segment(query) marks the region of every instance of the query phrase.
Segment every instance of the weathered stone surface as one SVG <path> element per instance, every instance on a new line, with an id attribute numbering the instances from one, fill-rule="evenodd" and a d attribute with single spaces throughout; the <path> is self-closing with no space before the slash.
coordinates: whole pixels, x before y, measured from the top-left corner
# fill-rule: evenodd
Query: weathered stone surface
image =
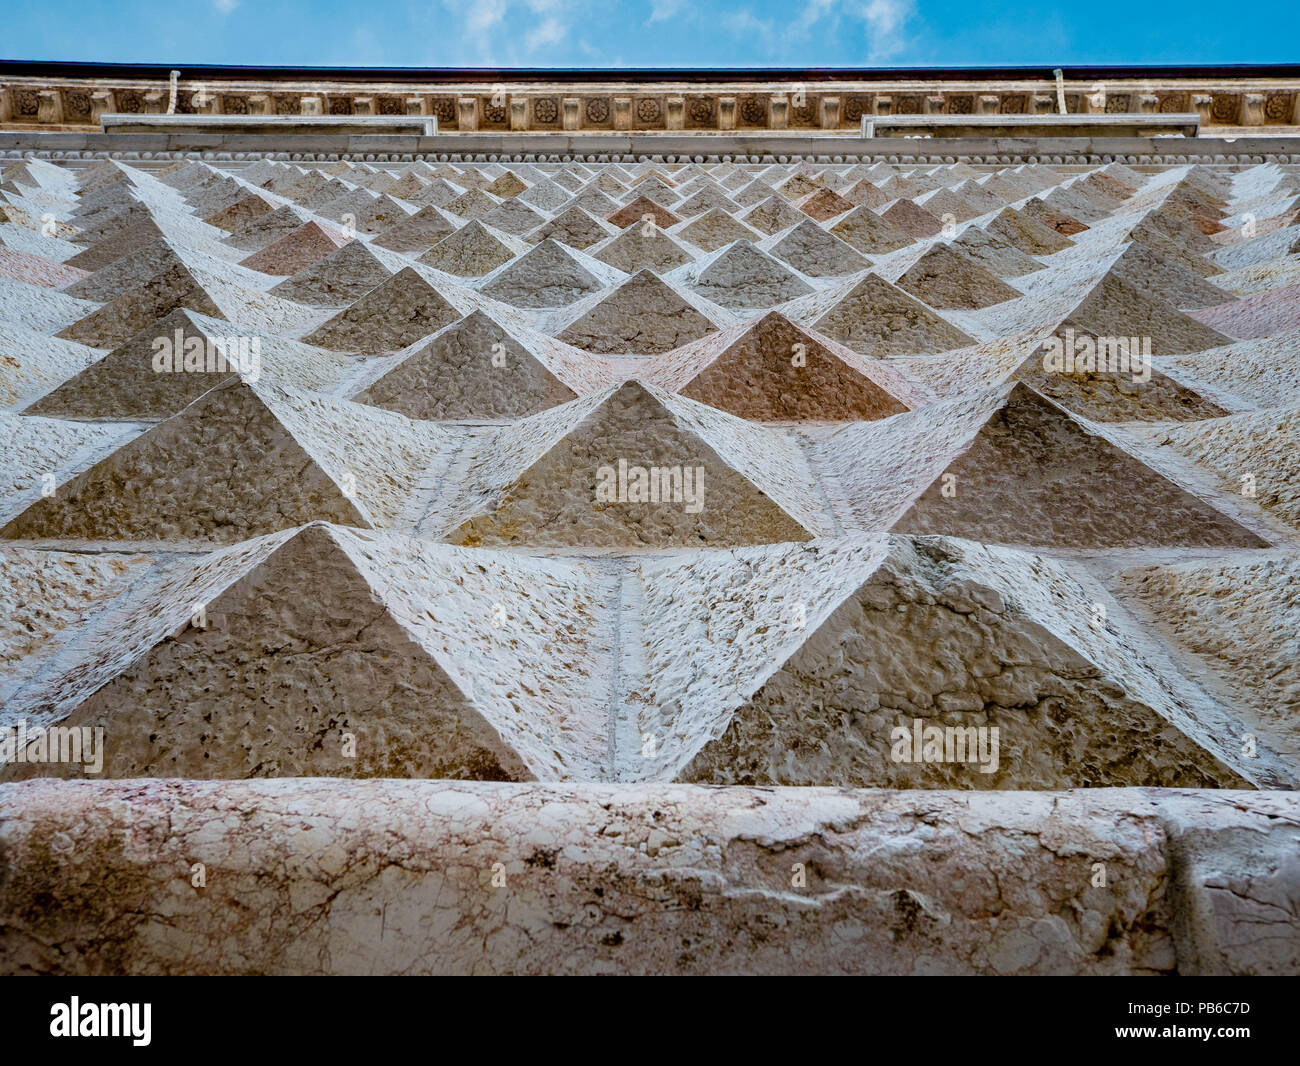
<path id="1" fill-rule="evenodd" d="M 460 132 L 356 147 L 315 132 L 288 153 L 223 133 L 174 163 L 145 133 L 78 134 L 63 167 L 41 160 L 52 140 L 0 170 L 0 772 L 0 917 L 0 970 L 94 972 L 661 972 L 1278 973 L 1297 969 L 1296 788 L 1296 438 L 1300 179 L 1253 135 L 1227 159 L 1211 141 L 1047 145 L 1027 164 L 1024 143 L 979 139 L 942 164 L 950 143 L 838 140 L 826 159 L 804 158 L 805 132 L 754 134 L 756 97 L 716 102 L 727 130 L 698 136 L 701 108 L 656 99 L 653 136 L 624 97 L 575 103 L 611 128 L 583 162 L 568 95 L 550 113 L 510 101 L 508 135 L 480 101 L 473 159 Z M 21 764 L 3 755 L 17 725 L 104 729 L 99 782 L 14 779 L 96 776 L 29 734 Z M 158 340 L 212 346 L 226 336 L 258 343 L 258 369 L 157 370 Z M 889 104 L 885 96 L 769 108 L 766 121 L 802 128 Z M 1046 354 L 1083 337 L 1101 353 L 1135 341 L 1136 366 L 1054 363 Z M 90 162 L 105 138 L 139 157 Z M 359 121 L 400 98 L 357 100 Z M 1171 164 L 1189 149 L 1216 156 L 1213 164 Z M 208 863 L 207 889 L 190 885 L 192 863 Z"/>
<path id="2" fill-rule="evenodd" d="M 715 331 L 719 324 L 697 307 L 682 293 L 648 270 L 643 269 L 609 293 L 601 292 L 575 306 L 576 315 L 556 336 L 560 340 L 593 353 L 620 355 L 648 355 L 662 353 Z"/>
<path id="3" fill-rule="evenodd" d="M 968 974 L 1290 972 L 1295 966 L 1295 870 L 1239 846 L 1293 839 L 1296 797 L 1107 790 L 1015 796 L 858 792 L 840 790 L 566 787 L 424 782 L 285 782 L 34 782 L 0 789 L 0 837 L 9 869 L 0 892 L 2 968 L 14 973 L 964 973 Z M 1212 881 L 1199 915 L 1168 866 L 1170 851 L 1192 851 Z M 193 864 L 202 862 L 207 887 L 191 887 Z M 1106 867 L 1105 887 L 1095 886 L 1097 863 Z M 1240 884 L 1252 902 L 1233 901 Z"/>
<path id="4" fill-rule="evenodd" d="M 558 379 L 539 353 L 530 350 L 507 329 L 480 310 L 474 312 L 392 359 L 381 377 L 355 396 L 354 400 L 392 410 L 414 419 L 441 420 L 470 420 L 515 418 L 530 415 L 576 398 L 574 390 Z"/>
<path id="5" fill-rule="evenodd" d="M 806 464 L 792 440 L 725 414 L 636 383 L 557 408 L 509 428 L 476 460 L 496 482 L 495 491 L 477 505 L 489 504 L 491 513 L 464 523 L 451 537 L 453 542 L 473 546 L 535 545 L 612 548 L 695 546 L 804 540 L 829 529 L 822 505 L 810 489 Z M 634 468 L 639 468 L 646 492 L 669 488 L 669 499 L 636 496 Z M 466 482 L 474 485 L 479 479 L 471 470 Z"/>

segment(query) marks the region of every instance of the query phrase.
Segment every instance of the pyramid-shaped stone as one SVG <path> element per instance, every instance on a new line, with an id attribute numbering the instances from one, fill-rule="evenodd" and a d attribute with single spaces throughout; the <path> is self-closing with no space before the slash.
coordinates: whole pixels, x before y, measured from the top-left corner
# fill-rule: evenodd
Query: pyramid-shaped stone
<path id="1" fill-rule="evenodd" d="M 986 307 L 1022 296 L 1020 291 L 1003 282 L 995 275 L 950 245 L 938 243 L 928 251 L 897 280 L 897 286 L 932 307 L 940 309 L 973 309 Z"/>
<path id="2" fill-rule="evenodd" d="M 1071 246 L 1074 242 L 1067 237 L 1043 225 L 1032 218 L 1008 206 L 1000 212 L 997 217 L 983 227 L 988 232 L 1006 241 L 1028 255 L 1048 255 Z"/>
<path id="3" fill-rule="evenodd" d="M 741 240 L 728 245 L 689 271 L 689 283 L 694 290 L 720 306 L 735 308 L 765 308 L 811 293 L 813 287 L 783 264 L 758 249 L 748 241 Z"/>
<path id="4" fill-rule="evenodd" d="M 675 230 L 677 236 L 710 253 L 737 240 L 759 241 L 761 235 L 735 218 L 715 207 Z"/>
<path id="5" fill-rule="evenodd" d="M 352 369 L 346 360 L 292 341 L 241 335 L 237 326 L 179 307 L 28 406 L 26 413 L 55 417 L 106 420 L 156 420 L 170 417 L 221 382 L 240 375 L 254 381 L 263 379 L 298 388 L 323 389 L 337 385 Z"/>
<path id="6" fill-rule="evenodd" d="M 1300 558 L 1294 550 L 1274 553 L 1254 553 L 1136 568 L 1121 573 L 1121 587 L 1143 605 L 1157 628 L 1206 663 L 1244 698 L 1256 733 L 1273 734 L 1296 763 L 1300 750 L 1300 649 L 1297 645 L 1296 590 L 1300 583 Z"/>
<path id="7" fill-rule="evenodd" d="M 540 226 L 527 236 L 529 240 L 539 241 L 551 238 L 576 249 L 583 250 L 612 236 L 613 229 L 576 204 Z"/>
<path id="8" fill-rule="evenodd" d="M 1074 413 L 1097 422 L 1132 422 L 1195 421 L 1223 416 L 1230 413 L 1210 396 L 1165 374 L 1147 358 L 1144 364 L 1130 360 L 1128 367 L 1109 369 L 1103 359 L 1091 370 L 1077 360 L 1070 373 L 1051 364 L 1052 350 L 1045 349 L 1025 363 L 1015 376 L 1041 394 Z"/>
<path id="9" fill-rule="evenodd" d="M 508 171 L 501 175 L 490 184 L 485 187 L 485 191 L 495 196 L 505 199 L 516 196 L 528 188 L 527 184 L 516 175 Z"/>
<path id="10" fill-rule="evenodd" d="M 645 269 L 661 273 L 693 261 L 695 255 L 675 238 L 657 227 L 629 226 L 620 233 L 599 246 L 591 249 L 591 253 L 595 258 L 629 274 Z"/>
<path id="11" fill-rule="evenodd" d="M 556 335 L 559 340 L 593 353 L 650 355 L 665 352 L 715 331 L 718 325 L 650 270 L 642 270 L 586 310 Z"/>
<path id="12" fill-rule="evenodd" d="M 300 228 L 307 222 L 312 221 L 309 213 L 296 205 L 286 204 L 249 222 L 226 238 L 224 243 L 230 247 L 248 254 L 266 247 Z"/>
<path id="13" fill-rule="evenodd" d="M 849 211 L 855 207 L 854 203 L 828 188 L 822 188 L 807 194 L 794 201 L 793 207 L 817 221 L 823 222 Z"/>
<path id="14" fill-rule="evenodd" d="M 339 306 L 347 305 L 372 290 L 402 267 L 400 259 L 391 253 L 378 252 L 361 241 L 350 241 L 325 257 L 303 268 L 270 290 L 272 294 L 314 307 Z"/>
<path id="15" fill-rule="evenodd" d="M 471 189 L 442 205 L 442 209 L 468 221 L 479 219 L 493 210 L 501 201 L 479 189 Z"/>
<path id="16" fill-rule="evenodd" d="M 897 199 L 889 206 L 879 210 L 880 216 L 896 228 L 915 238 L 924 238 L 938 235 L 943 230 L 943 223 L 931 213 L 909 199 Z"/>
<path id="17" fill-rule="evenodd" d="M 480 218 L 483 224 L 499 231 L 516 236 L 521 236 L 535 229 L 547 219 L 545 215 L 531 208 L 523 201 L 515 199 L 504 202 Z"/>
<path id="18" fill-rule="evenodd" d="M 191 269 L 179 261 L 162 270 L 146 281 L 116 296 L 96 311 L 58 333 L 63 338 L 96 347 L 111 347 L 121 343 L 153 322 L 177 308 L 185 308 L 217 318 L 226 318 L 225 312 Z"/>
<path id="19" fill-rule="evenodd" d="M 830 232 L 860 252 L 869 255 L 882 255 L 908 246 L 913 243 L 914 238 L 891 224 L 866 206 L 860 206 L 851 210 L 829 227 Z"/>
<path id="20" fill-rule="evenodd" d="M 1062 548 L 1097 549 L 1120 544 L 1130 547 L 1172 544 L 1245 548 L 1267 546 L 1262 539 L 1025 386 L 1016 385 L 997 412 L 892 528 L 900 532 L 949 535 L 996 543 L 1049 545 Z"/>
<path id="21" fill-rule="evenodd" d="M 417 254 L 425 252 L 457 228 L 443 212 L 433 205 L 428 205 L 376 236 L 374 243 L 380 247 L 404 254 Z"/>
<path id="22" fill-rule="evenodd" d="M 391 360 L 392 366 L 353 399 L 421 420 L 485 420 L 515 418 L 534 414 L 576 398 L 575 392 L 556 377 L 553 371 L 507 330 L 482 311 L 476 311 Z"/>
<path id="23" fill-rule="evenodd" d="M 203 221 L 232 233 L 244 227 L 249 222 L 273 211 L 277 205 L 263 196 L 252 193 L 248 193 L 227 207 L 205 217 Z"/>
<path id="24" fill-rule="evenodd" d="M 554 181 L 542 180 L 519 193 L 517 198 L 536 209 L 547 213 L 554 212 L 571 201 L 572 197 L 571 192 L 564 186 Z"/>
<path id="25" fill-rule="evenodd" d="M 906 411 L 909 405 L 888 390 L 891 386 L 906 395 L 905 387 L 887 367 L 866 359 L 826 338 L 819 338 L 776 312 L 769 312 L 755 323 L 728 331 L 728 335 L 739 333 L 723 348 L 714 337 L 698 343 L 709 345 L 709 358 L 680 390 L 680 395 L 754 421 L 867 421 Z"/>
<path id="26" fill-rule="evenodd" d="M 862 354 L 872 356 L 919 354 L 952 350 L 973 343 L 973 339 L 919 301 L 873 273 L 867 275 L 814 323 L 816 329 Z"/>
<path id="27" fill-rule="evenodd" d="M 1177 310 L 1167 301 L 1153 298 L 1124 279 L 1121 271 L 1112 268 L 1089 292 L 1087 296 L 1070 314 L 1063 326 L 1097 337 L 1126 338 L 1150 338 L 1151 352 L 1157 356 L 1188 353 L 1218 347 L 1229 342 L 1230 338 L 1192 317 Z"/>
<path id="28" fill-rule="evenodd" d="M 240 261 L 240 266 L 270 275 L 289 277 L 319 262 L 336 251 L 349 241 L 340 233 L 329 231 L 314 220 L 305 223 Z"/>
<path id="29" fill-rule="evenodd" d="M 1089 633 L 1092 604 L 1067 572 L 1033 556 L 943 541 L 895 541 L 886 560 L 826 614 L 823 601 L 810 604 L 819 624 L 807 626 L 802 644 L 737 708 L 712 726 L 711 736 L 678 773 L 678 780 L 707 784 L 794 785 L 827 782 L 840 787 L 1003 788 L 1027 784 L 1042 789 L 1138 784 L 1201 787 L 1240 787 L 1246 782 L 1221 747 L 1215 752 L 1196 738 L 1201 729 L 1162 692 L 1155 676 L 1134 677 L 1119 641 Z M 1046 568 L 1053 572 L 1046 596 L 1025 595 Z"/>
<path id="30" fill-rule="evenodd" d="M 786 229 L 803 221 L 803 213 L 781 196 L 774 194 L 756 204 L 741 217 L 746 224 L 764 234 L 771 235 Z"/>
<path id="31" fill-rule="evenodd" d="M 292 776 L 427 777 L 501 781 L 534 779 L 518 748 L 535 755 L 549 730 L 505 714 L 502 700 L 449 653 L 447 614 L 457 595 L 454 584 L 409 549 L 392 561 L 406 568 L 409 581 L 442 592 L 436 615 L 418 615 L 386 576 L 371 547 L 341 528 L 311 524 L 301 530 L 260 539 L 215 555 L 159 589 L 122 621 L 118 656 L 67 679 L 52 721 L 101 728 L 105 737 L 103 773 L 111 777 L 243 778 Z M 194 623 L 196 601 L 203 604 L 201 624 Z"/>
<path id="32" fill-rule="evenodd" d="M 38 500 L 0 531 L 7 539 L 156 542 L 225 544 L 308 521 L 325 520 L 360 526 L 391 525 L 400 518 L 421 471 L 432 462 L 443 440 L 435 429 L 376 409 L 234 378 L 214 387 L 189 406 L 118 449 L 61 486 L 55 495 Z"/>
<path id="33" fill-rule="evenodd" d="M 1027 201 L 1020 209 L 1021 214 L 1030 219 L 1063 236 L 1072 237 L 1091 228 L 1073 215 L 1061 210 L 1055 209 L 1039 197 L 1034 197 Z"/>
<path id="34" fill-rule="evenodd" d="M 596 292 L 622 275 L 589 260 L 600 272 L 599 276 L 581 262 L 575 252 L 553 239 L 546 239 L 501 268 L 485 281 L 480 291 L 493 298 L 517 307 L 532 308 L 551 308 L 567 306 L 583 296 Z"/>
<path id="35" fill-rule="evenodd" d="M 1300 494 L 1294 489 L 1300 433 L 1300 407 L 1292 406 L 1280 409 L 1242 414 L 1199 422 L 1143 427 L 1141 436 L 1163 452 L 1173 452 L 1210 471 L 1223 490 L 1235 498 L 1252 501 L 1260 508 L 1278 517 L 1292 529 L 1300 529 Z"/>
<path id="36" fill-rule="evenodd" d="M 712 209 L 718 209 L 730 214 L 735 213 L 739 207 L 725 192 L 715 185 L 708 184 L 679 204 L 675 205 L 675 213 L 684 218 L 692 218 Z"/>
<path id="37" fill-rule="evenodd" d="M 371 355 L 399 350 L 461 318 L 461 310 L 413 267 L 406 267 L 380 283 L 303 339 L 306 343 L 337 351 L 348 351 Z"/>
<path id="38" fill-rule="evenodd" d="M 777 240 L 763 242 L 763 246 L 774 255 L 809 277 L 841 276 L 868 269 L 871 265 L 870 261 L 845 242 L 810 220 L 805 220 Z"/>
<path id="39" fill-rule="evenodd" d="M 420 262 L 449 274 L 465 277 L 484 276 L 527 250 L 527 244 L 512 236 L 492 229 L 475 219 L 441 240 L 420 258 Z"/>
<path id="40" fill-rule="evenodd" d="M 638 197 L 605 217 L 607 221 L 622 229 L 635 225 L 646 226 L 647 222 L 663 230 L 682 221 L 681 217 L 675 214 L 652 199 L 645 196 Z"/>
<path id="41" fill-rule="evenodd" d="M 812 534 L 787 508 L 799 511 L 802 521 L 817 527 L 817 505 L 802 482 L 797 449 L 777 450 L 778 440 L 738 419 L 633 382 L 515 424 L 497 448 L 482 459 L 504 482 L 493 498 L 480 502 L 487 512 L 462 523 L 447 539 L 468 546 L 546 545 L 609 548 L 693 546 L 806 540 Z M 752 451 L 766 436 L 768 445 L 761 454 Z"/>
<path id="42" fill-rule="evenodd" d="M 967 226 L 951 243 L 953 247 L 977 262 L 999 278 L 1016 278 L 1043 270 L 1045 266 L 1042 262 L 1025 253 L 1006 240 L 976 226 Z"/>

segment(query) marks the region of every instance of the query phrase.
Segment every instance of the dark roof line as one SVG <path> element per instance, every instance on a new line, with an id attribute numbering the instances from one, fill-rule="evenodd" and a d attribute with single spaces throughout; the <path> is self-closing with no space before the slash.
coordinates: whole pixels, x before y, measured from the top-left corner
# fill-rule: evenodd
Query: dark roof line
<path id="1" fill-rule="evenodd" d="M 281 67 L 187 64 L 140 64 L 13 60 L 0 60 L 0 75 L 81 78 L 119 78 L 168 80 L 172 69 L 179 69 L 183 80 L 222 80 L 302 81 L 315 78 L 329 81 L 441 83 L 472 81 L 511 83 L 527 81 L 558 82 L 742 82 L 939 80 L 1054 80 L 1053 68 L 1038 66 L 976 67 L 818 68 L 724 68 L 702 69 L 642 68 L 611 69 L 549 68 Z M 1300 64 L 1232 65 L 1136 66 L 1062 66 L 1066 80 L 1136 79 L 1275 78 L 1300 79 Z"/>

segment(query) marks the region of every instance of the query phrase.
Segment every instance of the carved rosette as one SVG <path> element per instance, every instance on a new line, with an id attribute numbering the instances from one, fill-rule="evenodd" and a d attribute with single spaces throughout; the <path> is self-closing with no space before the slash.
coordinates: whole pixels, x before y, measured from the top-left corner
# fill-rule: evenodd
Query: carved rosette
<path id="1" fill-rule="evenodd" d="M 553 125 L 558 119 L 558 103 L 555 97 L 543 97 L 533 100 L 533 121 L 539 125 Z"/>

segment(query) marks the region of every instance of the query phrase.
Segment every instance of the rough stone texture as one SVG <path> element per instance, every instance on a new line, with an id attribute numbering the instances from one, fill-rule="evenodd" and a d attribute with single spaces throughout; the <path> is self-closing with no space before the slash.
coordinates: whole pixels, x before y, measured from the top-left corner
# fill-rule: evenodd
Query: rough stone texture
<path id="1" fill-rule="evenodd" d="M 415 419 L 440 420 L 516 419 L 577 398 L 575 392 L 556 377 L 547 364 L 486 313 L 477 310 L 384 364 L 384 374 L 353 398 L 359 402 L 385 408 Z"/>
<path id="2" fill-rule="evenodd" d="M 895 284 L 932 307 L 942 309 L 972 309 L 986 307 L 1022 296 L 1020 291 L 1001 281 L 998 277 L 955 249 L 938 245 L 921 257 Z"/>
<path id="3" fill-rule="evenodd" d="M 581 400 L 569 426 L 559 422 L 560 437 L 551 439 L 557 419 L 567 414 L 571 404 L 540 417 L 544 452 L 502 486 L 490 514 L 464 523 L 454 536 L 455 542 L 468 545 L 556 545 L 634 548 L 798 541 L 827 528 L 817 500 L 808 490 L 806 465 L 792 442 L 690 401 L 675 401 L 631 383 L 600 399 L 598 407 Z M 694 480 L 698 503 L 682 498 L 659 503 L 597 498 L 601 467 L 616 471 L 621 461 L 631 467 L 676 469 Z M 513 473 L 493 450 L 482 458 L 500 473 Z M 511 434 L 529 431 L 521 424 Z"/>
<path id="4" fill-rule="evenodd" d="M 1173 165 L 1148 144 L 1134 162 L 1100 165 L 1061 147 L 1063 162 L 992 163 L 1008 142 L 975 142 L 959 162 L 915 163 L 934 143 L 893 142 L 877 162 L 846 136 L 825 159 L 754 155 L 715 133 L 705 161 L 637 161 L 611 136 L 595 148 L 622 161 L 510 160 L 516 149 L 484 130 L 494 161 L 464 156 L 459 134 L 326 160 L 317 138 L 291 164 L 245 138 L 229 158 L 19 161 L 0 169 L 0 296 L 0 743 L 14 725 L 104 728 L 105 781 L 16 780 L 88 776 L 80 762 L 0 763 L 0 934 L 0 970 L 86 972 L 671 972 L 1276 973 L 1298 969 L 1296 785 L 1300 783 L 1296 649 L 1298 176 L 1291 162 L 1248 163 L 1260 139 L 1241 139 L 1236 162 Z M 1149 380 L 1109 369 L 1056 373 L 1041 356 L 1067 333 L 1151 340 Z M 244 337 L 260 343 L 260 374 L 155 372 L 155 341 Z M 910 723 L 999 732 L 998 762 L 898 760 L 891 731 Z M 660 487 L 703 467 L 700 502 L 599 497 L 600 469 L 658 469 Z M 208 888 L 190 886 L 192 862 L 208 863 Z"/>
<path id="5" fill-rule="evenodd" d="M 447 443 L 436 428 L 369 407 L 233 378 L 202 395 L 194 403 L 58 487 L 56 494 L 38 500 L 0 531 L 0 537 L 26 539 L 73 538 L 96 541 L 167 541 L 227 543 L 316 519 L 359 525 L 390 525 L 401 517 L 418 476 Z M 24 466 L 35 476 L 40 467 L 31 461 Z"/>
<path id="6" fill-rule="evenodd" d="M 585 301 L 575 305 L 578 315 L 557 335 L 558 339 L 593 353 L 651 355 L 669 351 L 715 330 L 718 324 L 686 299 L 684 295 L 647 270 L 642 270 L 611 292 L 595 294 L 598 302 Z"/>
<path id="7" fill-rule="evenodd" d="M 1015 795 L 734 789 L 570 787 L 423 782 L 282 782 L 37 782 L 0 789 L 0 839 L 10 871 L 0 886 L 0 967 L 14 973 L 710 973 L 1047 974 L 1294 973 L 1298 961 L 1295 797 L 1132 789 Z M 203 862 L 207 887 L 191 888 L 192 866 Z M 1096 863 L 1105 863 L 1106 887 L 1094 887 Z"/>
<path id="8" fill-rule="evenodd" d="M 375 355 L 398 350 L 458 320 L 470 305 L 463 299 L 454 303 L 455 296 L 450 292 L 445 295 L 414 266 L 407 266 L 369 291 L 304 338 L 304 342 L 333 350 Z"/>
<path id="9" fill-rule="evenodd" d="M 703 341 L 684 372 L 690 374 L 688 384 L 678 390 L 684 396 L 745 418 L 761 421 L 828 422 L 872 420 L 905 411 L 916 390 L 880 363 L 864 359 L 843 345 L 799 327 L 777 312 L 770 312 L 758 322 L 737 327 Z"/>
<path id="10" fill-rule="evenodd" d="M 974 339 L 913 298 L 874 274 L 868 274 L 814 323 L 818 330 L 868 356 L 896 355 L 949 350 L 962 347 Z"/>
<path id="11" fill-rule="evenodd" d="M 420 262 L 450 274 L 466 277 L 482 276 L 509 262 L 517 255 L 527 250 L 526 243 L 474 220 L 446 236 L 420 258 Z"/>
<path id="12" fill-rule="evenodd" d="M 944 472 L 952 477 L 952 492 L 946 496 L 943 476 L 934 482 L 893 528 L 914 533 L 942 533 L 993 542 L 1101 548 L 1109 544 L 1189 544 L 1231 547 L 1264 547 L 1260 538 L 1097 434 L 1059 407 L 1019 385 Z M 1089 491 L 1126 501 L 1122 509 L 1080 505 Z M 1061 491 L 1072 482 L 1070 493 Z"/>
<path id="13" fill-rule="evenodd" d="M 528 308 L 555 308 L 565 306 L 580 298 L 624 279 L 622 273 L 578 255 L 571 249 L 549 237 L 486 278 L 480 290 L 486 295 L 514 306 Z M 583 260 L 591 263 L 590 270 Z"/>
<path id="14" fill-rule="evenodd" d="M 221 382 L 240 376 L 240 339 L 231 324 L 179 307 L 25 408 L 25 413 L 75 419 L 157 420 L 172 416 Z M 250 367 L 250 376 L 297 388 L 328 392 L 349 376 L 356 367 L 343 357 L 296 342 L 274 337 L 258 340 L 255 365 Z M 204 372 L 157 372 L 154 367 L 155 345 L 160 338 L 170 343 L 174 352 L 181 352 L 183 344 L 203 343 Z M 251 358 L 253 350 L 245 338 L 241 358 Z M 213 370 L 207 370 L 207 351 L 214 351 Z"/>

